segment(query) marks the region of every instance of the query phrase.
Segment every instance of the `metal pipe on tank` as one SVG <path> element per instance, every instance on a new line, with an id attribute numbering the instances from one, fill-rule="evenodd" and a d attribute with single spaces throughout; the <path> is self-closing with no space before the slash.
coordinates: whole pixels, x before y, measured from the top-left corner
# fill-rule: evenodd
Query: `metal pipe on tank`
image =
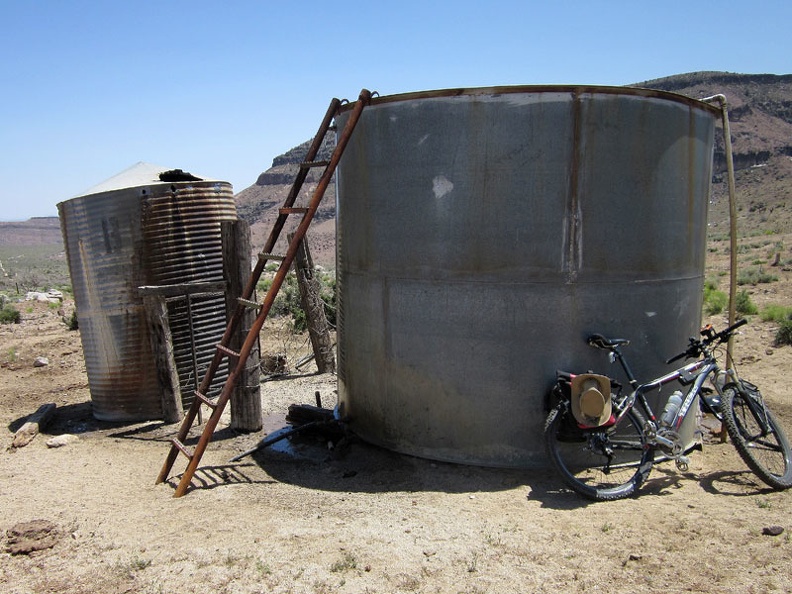
<path id="1" fill-rule="evenodd" d="M 709 103 L 715 102 L 719 103 L 721 110 L 728 183 L 730 223 L 730 280 L 728 314 L 728 322 L 730 326 L 734 324 L 736 319 L 737 257 L 737 216 L 734 168 L 727 99 L 722 93 L 702 99 L 702 102 Z M 727 366 L 732 367 L 733 336 L 729 338 L 727 346 Z"/>

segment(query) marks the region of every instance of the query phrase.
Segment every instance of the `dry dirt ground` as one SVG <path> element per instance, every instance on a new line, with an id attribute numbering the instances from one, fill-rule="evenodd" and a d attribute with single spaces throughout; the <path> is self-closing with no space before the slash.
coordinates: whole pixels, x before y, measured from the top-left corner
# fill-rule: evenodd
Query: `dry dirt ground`
<path id="1" fill-rule="evenodd" d="M 0 418 L 4 426 L 0 465 L 0 591 L 6 593 L 77 593 L 432 592 L 453 593 L 546 592 L 792 592 L 792 492 L 773 492 L 752 476 L 728 443 L 705 443 L 703 452 L 694 452 L 689 472 L 681 473 L 668 463 L 655 468 L 639 497 L 610 503 L 590 503 L 565 490 L 549 470 L 520 471 L 466 467 L 401 456 L 356 441 L 330 452 L 324 443 L 309 440 L 263 451 L 231 465 L 228 461 L 278 426 L 289 403 L 313 403 L 317 389 L 327 406 L 335 403 L 334 376 L 307 374 L 263 383 L 263 401 L 269 424 L 261 433 L 236 435 L 224 428 L 208 448 L 191 493 L 174 500 L 174 482 L 154 484 L 176 427 L 153 423 L 121 425 L 93 421 L 79 335 L 67 330 L 56 310 L 43 304 L 22 305 L 22 324 L 0 326 Z M 792 367 L 792 347 L 771 347 L 775 324 L 754 318 L 736 345 L 741 372 L 760 385 L 792 434 L 792 403 L 787 375 Z M 31 413 L 48 401 L 58 405 L 52 424 L 28 446 L 10 451 L 13 435 Z M 789 271 L 776 284 L 751 289 L 756 299 L 792 305 Z M 32 545 L 43 550 L 11 554 L 13 528 L 37 521 Z M 47 448 L 48 438 L 73 433 L 79 439 L 61 448 Z M 777 536 L 762 534 L 771 525 L 785 529 Z M 47 356 L 50 365 L 34 367 L 36 356 Z M 177 475 L 185 468 L 181 459 L 174 468 Z M 722 315 L 712 319 L 722 328 Z"/>

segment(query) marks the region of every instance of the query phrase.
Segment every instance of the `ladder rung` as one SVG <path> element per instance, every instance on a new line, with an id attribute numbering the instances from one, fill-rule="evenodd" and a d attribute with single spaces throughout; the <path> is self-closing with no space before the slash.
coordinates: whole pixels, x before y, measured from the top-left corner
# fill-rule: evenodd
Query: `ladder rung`
<path id="1" fill-rule="evenodd" d="M 176 438 L 171 439 L 172 446 L 176 448 L 184 455 L 191 460 L 193 456 L 192 452 L 183 444 Z"/>
<path id="2" fill-rule="evenodd" d="M 210 398 L 196 390 L 193 395 L 204 404 L 208 406 L 214 410 L 218 406 L 216 402 L 213 402 Z"/>
<path id="3" fill-rule="evenodd" d="M 307 213 L 309 209 L 304 207 L 290 207 L 286 208 L 280 208 L 279 211 L 280 214 L 302 214 Z"/>
<path id="4" fill-rule="evenodd" d="M 258 255 L 259 259 L 277 261 L 281 261 L 285 260 L 285 256 L 276 254 L 266 253 L 263 252 Z"/>
<path id="5" fill-rule="evenodd" d="M 239 304 L 252 309 L 257 309 L 261 307 L 261 304 L 257 302 L 249 300 L 239 297 L 237 300 Z"/>
<path id="6" fill-rule="evenodd" d="M 326 167 L 330 162 L 326 160 L 322 160 L 318 161 L 312 161 L 304 162 L 300 164 L 300 168 L 305 169 L 316 167 Z"/>
<path id="7" fill-rule="evenodd" d="M 217 344 L 216 346 L 217 350 L 231 357 L 239 358 L 240 354 L 237 352 L 221 344 Z"/>

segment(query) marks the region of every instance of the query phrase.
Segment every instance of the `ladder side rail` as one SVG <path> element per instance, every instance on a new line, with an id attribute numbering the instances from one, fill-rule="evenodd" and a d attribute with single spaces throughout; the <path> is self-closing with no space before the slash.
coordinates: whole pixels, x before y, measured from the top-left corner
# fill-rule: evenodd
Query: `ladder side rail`
<path id="1" fill-rule="evenodd" d="M 316 135 L 314 137 L 305 158 L 306 161 L 313 161 L 320 150 L 323 141 L 327 131 L 341 104 L 340 100 L 334 98 L 331 102 Z M 272 252 L 286 222 L 288 215 L 281 212 L 275 222 L 268 238 L 264 245 L 263 252 L 268 253 Z M 283 207 L 287 208 L 292 207 L 309 172 L 307 169 L 300 168 L 290 190 L 289 194 L 284 202 Z M 252 293 L 252 288 L 249 294 L 247 292 L 248 287 L 246 287 L 246 293 L 244 297 L 249 298 Z M 262 269 L 266 262 L 260 262 Z"/>
<path id="2" fill-rule="evenodd" d="M 307 160 L 314 160 L 320 149 L 327 131 L 341 104 L 340 100 L 333 98 L 306 155 Z M 184 443 L 194 422 L 200 413 L 201 399 L 195 399 L 183 419 L 176 437 L 180 443 Z M 220 342 L 221 346 L 229 344 L 245 314 L 245 306 L 238 302 L 229 320 Z M 217 349 L 197 391 L 206 395 L 225 355 Z M 251 299 L 266 263 L 265 259 L 259 258 L 248 280 L 241 297 L 246 300 Z M 288 214 L 280 212 L 263 250 L 264 254 L 272 251 L 285 224 Z M 288 208 L 292 206 L 309 171 L 300 167 L 284 206 Z M 157 485 L 166 480 L 179 453 L 179 449 L 174 443 L 156 480 Z M 242 363 L 246 363 L 247 355 Z M 219 406 L 222 412 L 223 406 Z"/>
<path id="3" fill-rule="evenodd" d="M 314 192 L 307 212 L 298 226 L 290 243 L 284 259 L 281 263 L 262 304 L 259 312 L 239 352 L 239 360 L 236 367 L 244 367 L 244 363 L 253 347 L 260 331 L 277 295 L 294 260 L 300 245 L 306 234 L 315 213 L 323 197 L 339 161 L 365 106 L 370 102 L 371 94 L 368 90 L 363 89 L 350 117 L 347 122 L 331 158 Z"/>
<path id="4" fill-rule="evenodd" d="M 217 407 L 210 417 L 195 448 L 194 452 L 175 492 L 174 497 L 181 497 L 188 489 L 193 476 L 222 414 L 223 410 L 233 391 L 238 377 L 244 367 L 277 295 L 294 260 L 301 241 L 304 237 L 341 157 L 364 108 L 372 98 L 369 90 L 363 89 L 350 117 L 346 124 L 331 158 L 314 192 L 307 212 L 299 225 L 262 304 L 261 308 L 240 349 L 237 364 L 230 372 L 217 403 Z M 213 363 L 223 356 L 218 349 L 213 359 Z M 238 304 L 237 309 L 243 307 Z"/>
<path id="5" fill-rule="evenodd" d="M 308 159 L 313 160 L 320 149 L 325 136 L 341 104 L 340 99 L 334 98 L 330 104 L 306 155 Z M 256 286 L 266 265 L 266 259 L 259 258 L 241 294 L 241 298 L 245 300 L 251 300 L 254 294 Z M 288 217 L 288 213 L 280 213 L 262 250 L 263 254 L 272 252 Z M 223 336 L 220 344 L 228 344 L 243 316 L 246 308 L 243 304 L 238 303 L 234 311 Z M 308 171 L 301 168 L 298 173 L 283 207 L 289 208 L 293 205 L 307 175 Z M 202 391 L 209 386 L 202 386 Z"/>
<path id="6" fill-rule="evenodd" d="M 328 129 L 342 102 L 338 99 L 334 98 L 330 103 L 317 133 L 308 149 L 307 158 L 313 160 L 318 153 Z M 267 263 L 265 259 L 259 257 L 240 296 L 245 300 L 251 300 Z M 245 305 L 238 302 L 219 343 L 224 345 L 228 344 L 245 314 Z M 264 253 L 272 252 L 285 225 L 289 214 L 279 214 L 262 251 Z M 293 206 L 308 171 L 301 168 L 284 203 L 284 207 L 288 208 Z M 210 380 L 201 383 L 200 392 L 205 394 L 211 384 L 213 378 L 222 361 L 222 354 L 216 353 L 210 365 L 212 372 Z M 208 370 L 204 380 L 209 376 Z"/>
<path id="7" fill-rule="evenodd" d="M 341 105 L 341 101 L 335 97 L 331 102 L 314 138 L 303 160 L 305 162 L 313 162 L 316 158 L 331 124 Z M 309 172 L 308 169 L 301 167 L 293 183 L 289 193 L 284 203 L 284 207 L 291 207 L 294 203 L 305 180 Z"/>

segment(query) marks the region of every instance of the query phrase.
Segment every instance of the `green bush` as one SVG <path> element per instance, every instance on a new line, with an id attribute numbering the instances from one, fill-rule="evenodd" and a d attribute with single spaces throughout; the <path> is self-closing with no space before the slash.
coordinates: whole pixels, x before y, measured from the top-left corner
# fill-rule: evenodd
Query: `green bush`
<path id="1" fill-rule="evenodd" d="M 751 301 L 750 296 L 746 290 L 738 292 L 735 299 L 735 308 L 737 313 L 744 315 L 754 315 L 758 313 L 758 307 Z"/>
<path id="2" fill-rule="evenodd" d="M 289 271 L 274 301 L 270 312 L 272 316 L 291 316 L 294 332 L 304 332 L 307 328 L 307 319 L 301 303 L 299 288 L 296 275 Z M 330 326 L 336 326 L 336 280 L 333 273 L 321 273 L 317 271 L 317 278 L 319 282 L 319 295 L 323 302 L 326 316 Z M 272 284 L 272 278 L 262 278 L 257 285 L 257 290 L 259 301 L 263 300 L 265 294 Z"/>
<path id="3" fill-rule="evenodd" d="M 777 281 L 778 277 L 768 273 L 760 266 L 758 267 L 753 267 L 745 269 L 738 274 L 737 283 L 739 285 L 753 285 L 769 283 Z"/>
<path id="4" fill-rule="evenodd" d="M 4 305 L 0 311 L 0 323 L 5 324 L 9 324 L 13 323 L 17 324 L 21 322 L 21 315 L 19 311 L 15 308 L 9 305 Z"/>
<path id="5" fill-rule="evenodd" d="M 721 313 L 726 306 L 728 299 L 726 294 L 717 290 L 717 284 L 713 281 L 706 281 L 704 289 L 704 309 L 707 315 L 715 315 Z"/>
<path id="6" fill-rule="evenodd" d="M 766 322 L 770 321 L 779 323 L 792 318 L 792 307 L 788 307 L 772 304 L 765 307 L 760 313 L 761 320 Z"/>
<path id="7" fill-rule="evenodd" d="M 71 316 L 67 318 L 67 317 L 63 316 L 62 319 L 65 324 L 70 331 L 75 331 L 79 328 L 77 312 L 75 308 L 72 312 Z"/>
<path id="8" fill-rule="evenodd" d="M 776 333 L 774 342 L 776 346 L 788 345 L 792 345 L 792 319 L 789 319 L 782 321 Z"/>

